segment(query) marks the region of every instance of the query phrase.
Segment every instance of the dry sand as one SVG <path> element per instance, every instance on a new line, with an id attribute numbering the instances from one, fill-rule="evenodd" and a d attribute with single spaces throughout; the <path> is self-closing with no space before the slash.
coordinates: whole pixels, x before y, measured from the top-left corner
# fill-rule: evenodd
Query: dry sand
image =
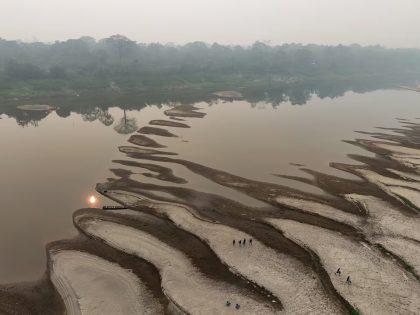
<path id="1" fill-rule="evenodd" d="M 157 267 L 161 275 L 163 292 L 180 308 L 191 314 L 232 314 L 236 312 L 235 308 L 225 306 L 225 301 L 229 300 L 241 304 L 241 314 L 265 314 L 274 313 L 272 308 L 255 300 L 251 297 L 243 295 L 237 288 L 226 283 L 220 283 L 209 279 L 198 271 L 191 263 L 189 259 L 180 252 L 147 233 L 124 225 L 92 218 L 84 221 L 78 225 L 85 233 L 101 239 L 109 245 L 124 252 L 135 255 L 148 261 Z"/>
<path id="2" fill-rule="evenodd" d="M 347 238 L 338 233 L 318 227 L 305 224 L 294 221 L 279 219 L 268 219 L 268 222 L 283 232 L 287 237 L 312 250 L 319 256 L 333 283 L 338 292 L 356 308 L 364 314 L 420 314 L 420 283 L 411 275 L 390 259 L 386 258 L 381 252 L 365 243 L 360 243 Z M 345 280 L 348 274 L 352 277 L 352 285 L 346 285 Z M 342 277 L 333 275 L 339 266 L 343 273 Z"/>
<path id="3" fill-rule="evenodd" d="M 157 202 L 143 197 L 143 204 L 153 208 L 159 213 L 164 214 L 181 228 L 195 235 L 208 244 L 220 259 L 233 271 L 261 286 L 266 288 L 281 300 L 286 314 L 307 314 L 311 312 L 319 313 L 338 314 L 344 312 L 341 308 L 325 291 L 317 276 L 310 267 L 304 265 L 298 260 L 290 256 L 278 253 L 272 249 L 265 246 L 254 239 L 251 246 L 249 242 L 251 236 L 243 232 L 216 222 L 211 222 L 201 219 L 191 207 L 171 203 Z M 239 239 L 246 239 L 248 245 L 242 246 L 238 244 Z M 232 244 L 232 239 L 236 239 L 236 246 Z"/>
<path id="4" fill-rule="evenodd" d="M 307 212 L 317 214 L 336 221 L 348 224 L 353 226 L 357 226 L 361 224 L 363 218 L 340 210 L 328 205 L 321 203 L 313 201 L 295 198 L 290 197 L 286 196 L 279 196 L 275 198 L 275 201 L 281 205 Z"/>
<path id="5" fill-rule="evenodd" d="M 50 277 L 54 285 L 64 301 L 66 308 L 68 314 L 104 315 L 155 314 L 162 313 L 163 309 L 153 298 L 151 294 L 148 290 L 131 271 L 122 268 L 115 264 L 93 255 L 83 252 L 72 250 L 64 250 L 51 252 L 52 269 Z"/>

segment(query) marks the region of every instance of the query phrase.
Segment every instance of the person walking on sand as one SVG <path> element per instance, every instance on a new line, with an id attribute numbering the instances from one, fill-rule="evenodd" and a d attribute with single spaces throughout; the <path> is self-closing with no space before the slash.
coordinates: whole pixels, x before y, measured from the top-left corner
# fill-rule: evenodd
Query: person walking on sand
<path id="1" fill-rule="evenodd" d="M 349 285 L 352 283 L 350 279 L 350 276 L 348 276 L 346 280 L 346 283 Z"/>
<path id="2" fill-rule="evenodd" d="M 252 245 L 252 238 L 250 238 L 249 241 L 250 245 Z"/>
<path id="3" fill-rule="evenodd" d="M 239 240 L 239 245 L 241 245 L 241 240 Z"/>
<path id="4" fill-rule="evenodd" d="M 235 240 L 233 240 L 233 244 L 235 247 Z"/>
<path id="5" fill-rule="evenodd" d="M 245 246 L 246 242 L 246 239 L 244 238 L 243 243 Z"/>
<path id="6" fill-rule="evenodd" d="M 335 274 L 337 276 L 341 276 L 341 272 L 340 268 L 338 268 Z"/>

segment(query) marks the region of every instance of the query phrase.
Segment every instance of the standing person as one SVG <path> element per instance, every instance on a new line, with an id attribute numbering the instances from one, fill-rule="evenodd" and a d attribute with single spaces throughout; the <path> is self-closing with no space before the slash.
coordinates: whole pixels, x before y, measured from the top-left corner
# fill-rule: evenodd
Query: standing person
<path id="1" fill-rule="evenodd" d="M 349 286 L 351 283 L 350 276 L 348 276 L 346 282 Z"/>
<path id="2" fill-rule="evenodd" d="M 233 246 L 235 246 L 235 240 L 233 240 L 232 244 L 233 242 Z"/>
<path id="3" fill-rule="evenodd" d="M 252 245 L 252 241 L 253 241 L 251 237 L 249 240 L 250 245 Z"/>
<path id="4" fill-rule="evenodd" d="M 246 242 L 246 239 L 244 238 L 243 243 L 245 246 Z"/>
<path id="5" fill-rule="evenodd" d="M 239 240 L 239 245 L 241 245 L 241 240 Z"/>

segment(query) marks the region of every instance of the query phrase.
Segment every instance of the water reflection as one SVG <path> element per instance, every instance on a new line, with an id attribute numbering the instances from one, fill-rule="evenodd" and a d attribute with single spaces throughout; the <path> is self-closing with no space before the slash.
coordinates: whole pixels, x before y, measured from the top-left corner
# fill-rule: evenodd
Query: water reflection
<path id="1" fill-rule="evenodd" d="M 16 114 L 11 117 L 14 117 L 18 125 L 22 127 L 32 126 L 33 127 L 37 127 L 40 121 L 49 115 L 51 111 L 28 111 L 17 109 L 15 113 Z"/>
<path id="2" fill-rule="evenodd" d="M 114 129 L 117 133 L 122 134 L 129 134 L 133 133 L 138 129 L 137 122 L 135 118 L 128 118 L 126 113 L 126 109 L 124 107 L 123 112 L 123 116 L 120 120 L 114 127 Z"/>
<path id="3" fill-rule="evenodd" d="M 111 126 L 114 122 L 114 117 L 106 110 L 101 109 L 101 108 L 96 107 L 92 109 L 88 109 L 88 111 L 82 114 L 83 121 L 87 121 L 92 122 L 96 120 L 98 120 L 103 124 L 106 126 Z"/>
<path id="4" fill-rule="evenodd" d="M 151 103 L 159 107 L 166 105 L 192 104 L 203 101 L 210 105 L 217 103 L 221 100 L 208 92 L 203 93 L 193 93 L 168 96 L 164 94 L 154 95 L 122 94 L 113 94 L 103 95 L 89 94 L 76 97 L 59 97 L 35 100 L 30 102 L 57 105 L 56 113 L 60 117 L 65 118 L 70 116 L 72 112 L 81 114 L 84 120 L 92 122 L 97 120 L 106 126 L 114 126 L 114 130 L 121 134 L 128 134 L 134 132 L 137 127 L 136 121 L 132 118 L 126 116 L 126 110 L 140 110 Z M 253 107 L 262 102 L 276 108 L 283 103 L 289 103 L 293 105 L 304 105 L 315 96 L 321 99 L 329 98 L 333 99 L 342 96 L 348 91 L 363 93 L 379 89 L 395 88 L 396 84 L 392 80 L 385 78 L 365 78 L 356 80 L 343 80 L 297 83 L 291 86 L 280 87 L 276 86 L 272 88 L 268 86 L 262 90 L 261 89 L 241 91 L 245 100 Z M 30 126 L 35 127 L 52 112 L 50 111 L 26 111 L 18 109 L 16 105 L 21 105 L 22 101 L 15 100 L 0 104 L 0 115 L 5 114 L 15 119 L 18 125 L 23 127 Z M 119 107 L 123 110 L 124 116 L 118 120 L 109 113 L 110 107 Z M 125 104 L 121 107 L 117 104 Z"/>

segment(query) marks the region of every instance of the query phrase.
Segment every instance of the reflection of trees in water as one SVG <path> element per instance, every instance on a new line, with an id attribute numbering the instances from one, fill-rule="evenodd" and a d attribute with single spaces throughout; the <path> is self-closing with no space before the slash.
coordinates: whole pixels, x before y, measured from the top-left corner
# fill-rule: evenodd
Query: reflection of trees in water
<path id="1" fill-rule="evenodd" d="M 33 127 L 38 127 L 40 121 L 45 118 L 50 114 L 50 111 L 27 111 L 17 110 L 14 117 L 18 125 L 24 127 L 32 126 Z"/>
<path id="2" fill-rule="evenodd" d="M 94 107 L 83 113 L 82 114 L 82 119 L 85 121 L 92 122 L 97 120 L 106 126 L 111 126 L 114 122 L 114 118 L 108 111 L 98 107 Z M 114 125 L 114 129 L 117 133 L 124 134 L 129 134 L 135 132 L 138 128 L 136 119 L 134 118 L 127 117 L 126 110 L 127 109 L 123 108 L 123 117 Z"/>
<path id="3" fill-rule="evenodd" d="M 108 109 L 117 103 L 125 105 L 121 108 L 124 112 L 124 116 L 113 126 L 118 133 L 127 134 L 134 132 L 137 128 L 136 121 L 132 118 L 127 117 L 126 110 L 139 110 L 151 104 L 160 108 L 164 105 L 173 106 L 206 102 L 209 106 L 225 101 L 214 96 L 209 92 L 201 93 L 183 93 L 173 96 L 163 94 L 143 95 L 132 94 L 104 95 L 90 95 L 84 98 L 80 97 L 76 98 L 72 97 L 62 98 L 53 102 L 60 104 L 56 114 L 61 117 L 68 117 L 72 112 L 81 114 L 84 121 L 99 121 L 106 126 L 114 125 L 115 120 L 109 112 Z M 244 100 L 250 103 L 254 108 L 256 104 L 263 102 L 269 104 L 274 108 L 285 102 L 289 102 L 293 105 L 304 105 L 315 95 L 322 99 L 327 98 L 334 98 L 342 96 L 348 91 L 353 91 L 357 93 L 362 93 L 379 89 L 393 88 L 396 84 L 391 78 L 376 78 L 370 78 L 347 80 L 319 80 L 307 82 L 301 82 L 291 85 L 281 86 L 277 85 L 239 90 L 244 96 Z M 37 126 L 39 121 L 48 116 L 49 112 L 28 111 L 24 112 L 16 108 L 16 104 L 5 108 L 2 104 L 0 112 L 15 118 L 19 126 Z"/>
<path id="4" fill-rule="evenodd" d="M 122 134 L 129 134 L 134 132 L 138 129 L 137 122 L 135 118 L 128 118 L 126 114 L 126 110 L 124 107 L 123 111 L 124 115 L 123 116 L 120 120 L 114 127 L 114 129 L 117 133 Z"/>
<path id="5" fill-rule="evenodd" d="M 395 87 L 395 83 L 393 83 L 392 79 L 374 77 L 376 78 L 368 78 L 348 80 L 319 80 L 308 82 L 302 82 L 298 84 L 283 87 L 269 88 L 265 90 L 251 91 L 244 91 L 245 100 L 251 103 L 255 108 L 255 104 L 262 101 L 266 103 L 271 104 L 274 108 L 278 107 L 281 103 L 289 102 L 293 105 L 305 105 L 314 95 L 322 99 L 327 98 L 331 98 L 331 99 L 343 96 L 346 92 L 351 91 L 358 93 L 363 93 L 380 89 L 387 89 Z"/>
<path id="6" fill-rule="evenodd" d="M 114 120 L 113 116 L 106 110 L 102 109 L 98 107 L 95 107 L 86 112 L 85 111 L 82 115 L 82 120 L 92 122 L 98 120 L 103 124 L 106 126 L 109 126 L 113 124 Z"/>

